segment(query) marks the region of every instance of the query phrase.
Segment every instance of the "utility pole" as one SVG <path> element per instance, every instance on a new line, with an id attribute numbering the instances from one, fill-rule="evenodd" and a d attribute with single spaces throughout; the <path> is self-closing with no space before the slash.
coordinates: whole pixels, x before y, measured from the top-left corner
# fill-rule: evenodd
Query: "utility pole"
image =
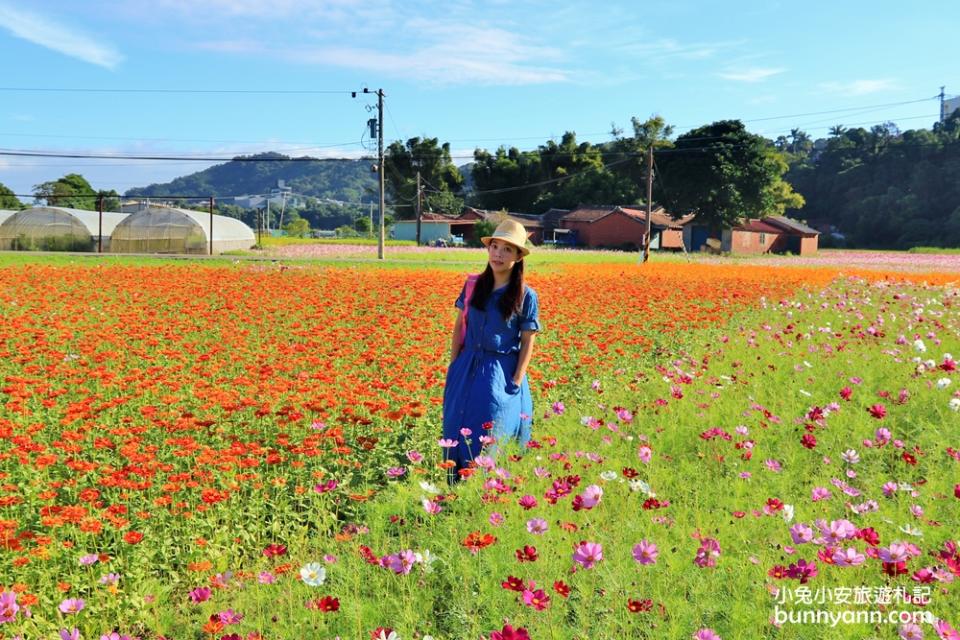
<path id="1" fill-rule="evenodd" d="M 944 102 L 945 104 L 945 86 L 941 86 L 939 95 L 940 105 L 940 117 L 939 121 L 942 125 L 946 116 Z"/>
<path id="2" fill-rule="evenodd" d="M 210 195 L 209 200 L 209 255 L 213 256 L 214 252 L 213 226 L 214 224 L 214 197 Z"/>
<path id="3" fill-rule="evenodd" d="M 421 232 L 422 210 L 422 196 L 421 175 L 418 170 L 416 177 L 416 185 L 417 191 L 416 195 L 417 201 L 417 216 L 416 239 L 417 246 L 421 246 Z"/>
<path id="4" fill-rule="evenodd" d="M 652 143 L 648 146 L 647 153 L 646 192 L 646 229 L 644 241 L 644 245 L 643 262 L 646 263 L 649 259 L 651 240 L 652 193 L 653 181 L 653 147 Z"/>
<path id="5" fill-rule="evenodd" d="M 383 105 L 384 93 L 382 89 L 377 89 L 375 92 L 378 98 L 377 136 L 378 140 L 378 154 L 377 171 L 379 175 L 379 214 L 380 218 L 379 225 L 378 254 L 378 259 L 384 259 L 385 230 L 385 186 L 384 163 L 383 134 Z M 371 93 L 370 89 L 364 88 L 362 93 Z"/>
<path id="6" fill-rule="evenodd" d="M 97 202 L 99 215 L 98 220 L 98 253 L 102 253 L 102 249 L 103 227 L 102 228 L 104 205 L 104 196 L 102 193 L 98 195 Z"/>

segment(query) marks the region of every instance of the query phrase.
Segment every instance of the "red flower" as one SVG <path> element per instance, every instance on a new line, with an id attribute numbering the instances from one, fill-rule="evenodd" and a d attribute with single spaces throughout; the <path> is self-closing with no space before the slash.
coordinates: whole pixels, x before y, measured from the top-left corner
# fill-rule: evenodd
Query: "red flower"
<path id="1" fill-rule="evenodd" d="M 768 571 L 768 576 L 769 576 L 775 579 L 784 579 L 788 577 L 788 571 L 784 566 L 780 565 L 776 565 Z"/>
<path id="2" fill-rule="evenodd" d="M 879 403 L 871 406 L 867 409 L 871 416 L 877 419 L 883 419 L 886 415 L 887 412 L 885 406 Z"/>
<path id="3" fill-rule="evenodd" d="M 960 484 L 956 484 L 954 487 L 954 494 L 955 498 L 960 499 Z"/>
<path id="4" fill-rule="evenodd" d="M 385 638 L 389 636 L 393 632 L 393 628 L 382 627 L 378 627 L 372 631 L 370 636 L 371 640 L 380 640 L 381 635 Z"/>
<path id="5" fill-rule="evenodd" d="M 287 553 L 287 549 L 285 545 L 272 543 L 265 547 L 262 553 L 265 557 L 269 558 L 284 555 Z"/>
<path id="6" fill-rule="evenodd" d="M 335 612 L 339 610 L 340 606 L 340 602 L 338 598 L 327 595 L 316 601 L 318 610 L 322 612 Z"/>
<path id="7" fill-rule="evenodd" d="M 496 542 L 496 537 L 488 533 L 482 534 L 478 531 L 469 533 L 462 543 L 462 545 L 468 548 L 473 553 L 477 553 L 482 549 Z"/>
<path id="8" fill-rule="evenodd" d="M 917 465 L 917 460 L 915 456 L 908 452 L 903 452 L 902 456 L 901 456 L 904 462 L 911 465 Z"/>
<path id="9" fill-rule="evenodd" d="M 816 437 L 809 433 L 805 433 L 801 438 L 801 443 L 804 447 L 809 449 L 813 449 L 817 446 L 817 442 Z"/>
<path id="10" fill-rule="evenodd" d="M 526 545 L 522 549 L 518 549 L 515 553 L 516 557 L 519 562 L 535 562 L 538 558 L 537 550 L 534 546 Z"/>
<path id="11" fill-rule="evenodd" d="M 504 589 L 518 592 L 522 592 L 526 587 L 521 579 L 514 576 L 508 576 L 506 580 L 501 583 L 501 585 Z"/>
<path id="12" fill-rule="evenodd" d="M 565 598 L 569 596 L 570 592 L 570 588 L 567 584 L 562 581 L 554 581 L 553 588 L 556 593 Z"/>
<path id="13" fill-rule="evenodd" d="M 852 395 L 852 389 L 849 387 L 845 387 L 840 390 L 840 395 L 842 399 L 849 401 Z"/>
<path id="14" fill-rule="evenodd" d="M 520 628 L 514 629 L 511 625 L 507 624 L 499 631 L 495 631 L 491 633 L 490 640 L 530 640 L 530 636 L 525 628 Z"/>
<path id="15" fill-rule="evenodd" d="M 627 602 L 627 606 L 628 610 L 634 613 L 646 612 L 651 610 L 653 606 L 653 603 L 651 599 L 638 600 L 628 599 Z"/>
<path id="16" fill-rule="evenodd" d="M 625 478 L 632 479 L 638 475 L 637 469 L 626 467 L 622 469 L 622 474 Z"/>
<path id="17" fill-rule="evenodd" d="M 144 534 L 136 531 L 128 531 L 123 537 L 124 542 L 129 544 L 134 545 L 143 540 Z"/>

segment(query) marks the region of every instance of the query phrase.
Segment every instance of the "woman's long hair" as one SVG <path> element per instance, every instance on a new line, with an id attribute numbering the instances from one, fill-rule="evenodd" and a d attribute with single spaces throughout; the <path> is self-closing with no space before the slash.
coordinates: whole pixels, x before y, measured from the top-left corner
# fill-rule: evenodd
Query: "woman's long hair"
<path id="1" fill-rule="evenodd" d="M 509 282 L 499 301 L 498 307 L 505 321 L 509 320 L 512 315 L 520 312 L 525 288 L 524 279 L 524 260 L 519 260 L 514 265 L 511 271 Z M 488 301 L 494 286 L 494 277 L 492 269 L 488 263 L 485 269 L 478 279 L 471 300 L 471 306 L 481 311 L 485 310 Z"/>

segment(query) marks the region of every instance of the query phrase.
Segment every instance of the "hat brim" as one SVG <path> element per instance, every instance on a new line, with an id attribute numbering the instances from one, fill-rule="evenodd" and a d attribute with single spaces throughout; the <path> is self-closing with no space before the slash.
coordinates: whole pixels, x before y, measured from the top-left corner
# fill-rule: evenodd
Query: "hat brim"
<path id="1" fill-rule="evenodd" d="M 485 246 L 489 246 L 490 240 L 496 239 L 511 245 L 518 249 L 520 253 L 520 257 L 525 257 L 530 254 L 530 250 L 525 246 L 518 245 L 517 243 L 506 238 L 497 236 L 485 236 L 480 238 L 481 243 Z"/>

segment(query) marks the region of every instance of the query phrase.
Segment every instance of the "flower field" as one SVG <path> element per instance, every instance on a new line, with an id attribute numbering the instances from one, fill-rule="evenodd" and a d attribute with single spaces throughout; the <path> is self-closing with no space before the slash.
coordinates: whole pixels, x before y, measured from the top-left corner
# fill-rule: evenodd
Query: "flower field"
<path id="1" fill-rule="evenodd" d="M 439 446 L 441 401 L 456 297 L 465 274 L 441 269 L 184 263 L 172 265 L 18 265 L 0 269 L 0 638 L 320 638 L 469 640 L 636 638 L 960 638 L 960 541 L 960 364 L 960 292 L 953 288 L 955 273 L 886 273 L 875 270 L 676 263 L 581 265 L 531 271 L 527 282 L 539 292 L 542 324 L 529 374 L 535 405 L 534 440 L 525 452 L 507 446 L 495 459 L 483 456 L 465 481 L 449 488 Z"/>

